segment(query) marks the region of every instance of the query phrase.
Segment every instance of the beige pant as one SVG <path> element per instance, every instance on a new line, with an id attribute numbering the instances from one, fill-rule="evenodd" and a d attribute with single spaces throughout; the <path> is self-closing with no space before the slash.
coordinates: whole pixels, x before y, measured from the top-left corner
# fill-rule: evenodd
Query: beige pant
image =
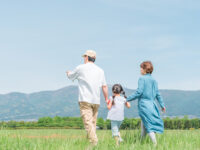
<path id="1" fill-rule="evenodd" d="M 98 139 L 96 133 L 96 123 L 98 112 L 99 105 L 97 104 L 92 104 L 85 102 L 79 102 L 80 107 L 80 111 L 81 115 L 85 128 L 87 132 L 87 136 L 89 139 L 91 143 L 96 144 L 98 143 Z"/>

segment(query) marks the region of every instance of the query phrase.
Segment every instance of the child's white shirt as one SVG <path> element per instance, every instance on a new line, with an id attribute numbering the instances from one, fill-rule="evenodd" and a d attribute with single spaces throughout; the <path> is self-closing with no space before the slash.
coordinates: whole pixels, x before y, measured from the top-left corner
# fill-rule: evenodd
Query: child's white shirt
<path id="1" fill-rule="evenodd" d="M 125 98 L 121 96 L 118 96 L 114 98 L 114 103 L 116 104 L 112 105 L 112 106 L 108 113 L 107 119 L 110 120 L 120 121 L 124 120 L 124 108 L 126 100 Z M 113 100 L 113 98 L 110 99 L 112 100 L 111 103 Z"/>

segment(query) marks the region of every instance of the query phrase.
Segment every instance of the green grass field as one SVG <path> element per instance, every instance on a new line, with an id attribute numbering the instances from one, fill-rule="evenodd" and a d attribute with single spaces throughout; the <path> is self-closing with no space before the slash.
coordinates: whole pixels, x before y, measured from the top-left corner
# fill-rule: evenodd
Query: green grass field
<path id="1" fill-rule="evenodd" d="M 86 135 L 84 130 L 70 130 L 58 129 L 52 130 L 44 129 L 46 130 L 0 130 L 0 150 L 84 150 L 89 149 L 90 145 L 87 139 L 86 140 Z M 154 149 L 161 150 L 200 150 L 200 130 L 171 130 L 165 131 L 164 135 L 157 135 L 158 146 L 154 147 L 148 137 L 144 141 L 140 142 L 140 130 L 127 130 L 121 131 L 122 139 L 123 137 L 124 141 L 118 148 L 115 145 L 114 139 L 112 139 L 111 132 L 110 130 L 106 131 L 103 131 L 97 131 L 98 136 L 99 140 L 99 144 L 91 149 L 98 150 L 156 150 Z"/>

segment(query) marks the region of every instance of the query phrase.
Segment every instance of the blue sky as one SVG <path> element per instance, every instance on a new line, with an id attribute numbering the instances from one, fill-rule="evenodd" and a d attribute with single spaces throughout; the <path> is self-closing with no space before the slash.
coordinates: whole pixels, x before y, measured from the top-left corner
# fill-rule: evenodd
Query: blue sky
<path id="1" fill-rule="evenodd" d="M 139 70 L 139 64 L 144 60 L 151 60 L 155 68 L 153 76 L 158 80 L 160 89 L 200 90 L 200 21 L 199 17 L 200 11 L 200 1 L 194 0 L 168 0 L 166 1 L 158 0 L 75 0 L 71 1 L 67 0 L 41 0 L 27 1 L 23 0 L 15 1 L 8 0 L 0 2 L 0 16 L 1 20 L 0 27 L 0 93 L 2 94 L 16 91 L 28 93 L 45 90 L 55 90 L 74 83 L 66 79 L 65 70 L 71 70 L 83 62 L 81 55 L 88 49 L 94 49 L 97 53 L 97 65 L 104 69 L 108 84 L 120 83 L 124 86 L 130 88 L 136 88 L 138 79 L 140 75 Z"/>

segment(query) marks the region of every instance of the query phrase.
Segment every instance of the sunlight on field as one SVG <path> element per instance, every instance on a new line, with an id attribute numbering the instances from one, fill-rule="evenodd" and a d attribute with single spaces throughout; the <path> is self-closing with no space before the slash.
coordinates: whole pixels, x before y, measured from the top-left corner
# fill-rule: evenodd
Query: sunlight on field
<path id="1" fill-rule="evenodd" d="M 171 130 L 165 131 L 165 134 L 161 135 L 157 135 L 158 141 L 158 146 L 155 148 L 147 137 L 144 141 L 140 142 L 140 130 L 125 130 L 121 132 L 124 142 L 118 147 L 116 147 L 114 141 L 111 136 L 111 130 L 105 131 L 97 131 L 98 136 L 99 140 L 99 144 L 95 147 L 91 148 L 86 138 L 85 130 L 61 130 L 59 129 L 55 130 L 51 130 L 45 129 L 47 130 L 0 130 L 0 150 L 85 150 L 89 149 L 100 150 L 115 150 L 113 149 L 122 150 L 149 150 L 153 149 L 162 150 L 200 150 L 200 130 Z"/>

